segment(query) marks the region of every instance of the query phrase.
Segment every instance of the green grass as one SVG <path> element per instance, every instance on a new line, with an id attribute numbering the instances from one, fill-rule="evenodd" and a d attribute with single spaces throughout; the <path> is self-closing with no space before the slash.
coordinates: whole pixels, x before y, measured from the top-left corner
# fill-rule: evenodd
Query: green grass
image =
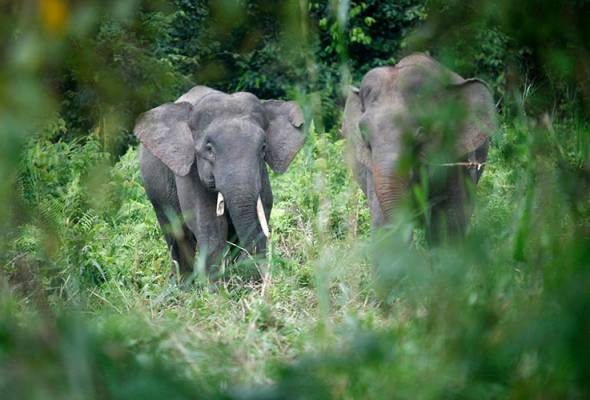
<path id="1" fill-rule="evenodd" d="M 215 289 L 199 283 L 187 289 L 169 283 L 170 260 L 152 209 L 141 186 L 136 149 L 132 148 L 114 164 L 91 137 L 84 142 L 52 142 L 50 133 L 30 143 L 19 183 L 32 212 L 11 246 L 10 259 L 2 268 L 9 281 L 2 300 L 3 322 L 0 326 L 0 374 L 16 362 L 23 366 L 11 381 L 0 379 L 0 389 L 37 387 L 42 398 L 83 393 L 85 398 L 96 396 L 97 385 L 114 397 L 117 384 L 141 392 L 148 377 L 166 393 L 168 385 L 177 385 L 179 398 L 195 393 L 253 398 L 328 398 L 431 398 L 578 397 L 585 392 L 582 376 L 588 365 L 582 358 L 587 350 L 580 351 L 588 321 L 583 311 L 588 302 L 588 258 L 575 213 L 583 214 L 588 199 L 575 199 L 561 189 L 560 161 L 543 146 L 552 138 L 530 127 L 507 123 L 494 141 L 486 171 L 477 191 L 477 208 L 466 240 L 430 251 L 421 244 L 418 226 L 401 222 L 388 231 L 371 236 L 366 202 L 343 162 L 341 141 L 329 141 L 312 128 L 307 143 L 286 174 L 271 176 L 275 200 L 272 218 L 270 273 L 264 282 L 251 282 L 241 269 L 233 267 Z M 22 349 L 42 342 L 46 330 L 59 339 L 53 353 L 36 361 Z M 71 379 L 54 389 L 55 376 L 46 371 L 30 378 L 40 368 L 59 368 L 66 377 L 81 369 L 81 380 Z M 125 378 L 108 380 L 121 372 L 122 365 L 138 369 L 136 386 Z M 86 354 L 74 363 L 63 357 L 71 352 Z M 154 369 L 163 368 L 162 380 L 153 378 Z M 567 159 L 574 165 L 576 152 L 571 150 Z M 407 242 L 413 231 L 417 240 Z"/>
<path id="2" fill-rule="evenodd" d="M 43 285 L 55 304 L 80 304 L 91 325 L 116 316 L 134 316 L 148 328 L 141 340 L 155 344 L 163 358 L 206 387 L 234 384 L 251 385 L 271 382 L 277 366 L 294 360 L 299 353 L 318 350 L 341 322 L 371 326 L 382 320 L 376 300 L 371 298 L 370 268 L 361 258 L 351 263 L 350 251 L 355 239 L 368 233 L 368 214 L 360 194 L 340 158 L 342 143 L 317 142 L 313 131 L 310 143 L 284 175 L 273 176 L 275 203 L 271 219 L 272 229 L 270 273 L 268 279 L 260 283 L 250 282 L 238 268 L 232 268 L 215 290 L 200 286 L 182 290 L 169 282 L 170 260 L 153 211 L 142 188 L 136 149 L 131 149 L 106 173 L 98 169 L 109 156 L 101 153 L 92 138 L 85 143 L 35 142 L 30 148 L 22 183 L 32 205 L 40 209 L 14 245 L 14 254 L 23 254 L 30 263 L 42 264 L 45 271 Z M 57 233 L 52 249 L 44 251 L 46 236 Z M 104 176 L 93 177 L 92 190 L 83 182 L 94 172 Z M 330 169 L 329 177 L 323 180 L 321 167 Z M 47 231 L 37 228 L 39 221 L 46 221 Z M 13 262 L 7 269 L 17 269 Z"/>

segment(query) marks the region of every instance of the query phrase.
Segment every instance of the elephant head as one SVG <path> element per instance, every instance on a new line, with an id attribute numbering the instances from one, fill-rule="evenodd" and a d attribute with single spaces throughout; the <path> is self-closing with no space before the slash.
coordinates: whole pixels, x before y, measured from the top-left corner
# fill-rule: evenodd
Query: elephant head
<path id="1" fill-rule="evenodd" d="M 441 163 L 461 160 L 488 142 L 488 137 L 495 129 L 495 107 L 491 93 L 483 81 L 476 79 L 464 79 L 426 55 L 416 54 L 403 59 L 396 65 L 372 69 L 364 76 L 360 88 L 352 90 L 347 99 L 344 114 L 342 132 L 347 139 L 350 159 L 354 166 L 355 174 L 370 202 L 373 194 L 375 205 L 372 214 L 381 214 L 382 223 L 395 208 L 407 191 L 416 162 L 428 163 Z"/>
<path id="2" fill-rule="evenodd" d="M 304 142 L 302 130 L 303 118 L 301 110 L 296 103 L 285 101 L 261 101 L 253 94 L 244 92 L 228 94 L 202 86 L 197 86 L 173 103 L 164 104 L 145 113 L 138 119 L 134 132 L 144 146 L 173 172 L 179 201 L 183 213 L 193 210 L 195 215 L 186 223 L 199 241 L 208 241 L 213 236 L 220 236 L 215 230 L 222 215 L 233 225 L 241 246 L 249 251 L 260 250 L 265 245 L 264 235 L 268 236 L 267 220 L 272 206 L 272 198 L 266 164 L 279 173 L 284 172 Z M 203 232 L 201 238 L 198 233 L 199 229 Z M 224 244 L 226 238 L 220 238 Z"/>

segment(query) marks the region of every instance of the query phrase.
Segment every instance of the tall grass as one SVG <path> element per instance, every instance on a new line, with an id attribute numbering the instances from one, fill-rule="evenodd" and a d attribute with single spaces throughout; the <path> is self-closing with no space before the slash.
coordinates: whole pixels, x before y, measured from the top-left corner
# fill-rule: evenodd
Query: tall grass
<path id="1" fill-rule="evenodd" d="M 370 235 L 367 208 L 342 159 L 342 141 L 327 141 L 312 129 L 307 145 L 286 174 L 272 177 L 275 202 L 272 218 L 270 277 L 262 283 L 251 283 L 239 268 L 231 268 L 215 291 L 201 285 L 184 290 L 169 282 L 169 257 L 140 181 L 136 150 L 132 148 L 109 168 L 110 159 L 92 139 L 68 143 L 47 138 L 34 140 L 28 145 L 19 185 L 32 209 L 40 210 L 22 230 L 12 246 L 12 262 L 4 266 L 13 289 L 21 292 L 4 300 L 17 312 L 27 314 L 35 293 L 49 300 L 49 307 L 38 309 L 20 329 L 33 338 L 45 329 L 52 329 L 52 335 L 70 335 L 67 325 L 72 323 L 88 335 L 101 338 L 118 335 L 118 345 L 133 364 L 151 356 L 182 377 L 213 393 L 223 391 L 232 395 L 316 398 L 464 397 L 469 398 L 525 397 L 582 397 L 585 391 L 588 285 L 586 220 L 587 200 L 572 183 L 582 153 L 575 138 L 587 135 L 587 126 L 565 123 L 553 125 L 506 121 L 494 140 L 489 162 L 477 192 L 477 207 L 467 238 L 433 250 L 408 239 L 420 229 L 402 221 L 386 231 Z M 21 333 L 4 333 L 2 369 L 25 356 L 10 338 Z M 50 316 L 69 303 L 83 314 L 62 326 Z M 72 352 L 86 351 L 100 358 L 105 345 L 72 343 Z M 101 361 L 84 367 L 110 376 L 120 367 Z M 70 368 L 62 358 L 53 355 L 38 362 L 47 367 Z M 30 381 L 42 388 L 54 379 L 41 374 Z M 70 381 L 61 390 L 85 390 L 86 383 Z M 32 375 L 38 366 L 26 362 L 22 367 Z M 32 279 L 40 281 L 33 289 L 24 287 Z M 15 381 L 3 381 L 4 388 L 11 388 Z M 29 267 L 29 274 L 21 275 L 23 264 Z M 7 321 L 5 330 L 20 326 Z"/>
<path id="2" fill-rule="evenodd" d="M 111 104 L 139 105 L 134 96 L 153 101 L 154 82 L 139 75 L 142 90 L 126 92 L 125 72 L 110 80 L 106 71 L 132 72 L 120 54 L 137 54 L 143 41 L 158 33 L 142 23 L 132 41 L 125 24 L 139 2 L 130 2 L 115 20 L 123 25 L 99 24 L 99 16 L 116 6 L 91 1 L 75 10 L 71 26 L 46 26 L 52 19 L 29 31 L 25 28 L 35 19 L 23 17 L 19 31 L 8 30 L 10 13 L 0 15 L 3 32 L 11 32 L 10 46 L 0 46 L 9 62 L 0 68 L 0 106 L 2 142 L 0 164 L 0 237 L 0 398 L 8 398 L 304 398 L 589 398 L 590 276 L 589 127 L 577 87 L 550 98 L 566 98 L 535 116 L 526 114 L 547 102 L 543 94 L 574 81 L 572 53 L 559 42 L 531 41 L 547 60 L 553 52 L 563 73 L 569 64 L 572 70 L 549 85 L 500 74 L 493 83 L 501 89 L 501 129 L 493 138 L 486 170 L 478 186 L 476 206 L 467 237 L 432 248 L 425 246 L 421 227 L 415 224 L 415 210 L 403 210 L 389 228 L 371 234 L 366 201 L 344 163 L 343 142 L 333 126 L 337 118 L 336 74 L 340 74 L 343 88 L 360 72 L 347 70 L 347 12 L 355 12 L 356 44 L 370 44 L 371 26 L 384 26 L 360 15 L 377 2 L 328 2 L 343 15 L 317 22 L 327 28 L 319 42 L 305 24 L 306 10 L 320 15 L 329 6 L 301 2 L 291 16 L 284 44 L 304 47 L 305 68 L 297 72 L 312 82 L 288 88 L 302 100 L 309 121 L 306 144 L 285 175 L 271 175 L 275 201 L 272 216 L 268 274 L 262 282 L 253 282 L 241 265 L 230 266 L 217 286 L 199 281 L 187 288 L 170 281 L 170 257 L 141 183 L 135 146 L 118 156 L 108 151 L 110 139 L 129 138 Z M 61 117 L 39 126 L 55 108 L 51 85 L 38 77 L 52 74 L 74 50 L 61 28 L 78 40 L 100 26 L 117 37 L 114 65 L 92 75 L 94 55 L 71 58 L 86 85 L 100 79 L 101 115 L 110 115 L 92 132 L 71 132 Z M 508 36 L 489 29 L 489 40 L 475 59 L 487 65 L 487 73 L 496 73 L 508 46 L 518 46 Z M 467 6 L 445 8 L 413 38 L 417 42 L 450 26 L 443 18 L 465 20 L 469 1 Z M 406 6 L 398 11 L 393 3 L 383 8 L 385 20 L 399 21 L 402 29 L 426 18 L 426 8 Z M 512 27 L 516 2 L 500 2 L 502 7 L 482 7 L 474 19 L 504 11 L 508 17 L 499 19 L 504 27 Z M 342 62 L 331 71 L 319 71 L 310 49 L 323 45 L 318 54 L 330 60 L 335 52 Z M 566 36 L 575 37 L 578 48 L 584 35 L 557 10 Z M 143 23 L 153 17 L 159 30 L 167 19 L 141 1 Z M 330 77 L 323 91 L 302 94 L 302 88 L 322 86 L 320 72 Z M 524 89 L 512 100 L 508 80 L 523 81 Z M 173 71 L 174 54 L 156 60 L 163 69 Z M 258 79 L 258 72 L 238 79 L 241 86 Z M 525 43 L 532 27 L 528 26 L 514 37 Z M 413 43 L 404 37 L 391 43 L 396 49 Z M 442 55 L 461 54 L 460 42 Z M 55 0 L 38 3 L 58 7 L 67 3 Z M 222 2 L 239 12 L 242 2 Z M 537 37 L 562 32 L 552 26 Z M 82 115 L 68 115 L 69 119 L 92 120 Z M 514 50 L 530 57 L 531 48 Z M 320 106 L 330 96 L 329 110 Z M 588 61 L 578 58 L 582 72 Z M 449 40 L 466 31 L 455 30 Z"/>

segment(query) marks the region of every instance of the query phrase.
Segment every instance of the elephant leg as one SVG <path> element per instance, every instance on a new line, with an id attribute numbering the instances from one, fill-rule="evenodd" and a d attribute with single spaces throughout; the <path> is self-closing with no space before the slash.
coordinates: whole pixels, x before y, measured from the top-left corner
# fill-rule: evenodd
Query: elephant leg
<path id="1" fill-rule="evenodd" d="M 446 187 L 448 188 L 445 199 L 437 211 L 436 229 L 439 233 L 443 232 L 450 237 L 458 237 L 464 235 L 469 223 L 474 207 L 474 190 L 483 173 L 485 166 L 483 165 L 479 168 L 453 167 L 450 171 L 448 178 Z M 486 163 L 489 146 L 489 140 L 486 140 L 481 146 L 474 151 L 468 154 L 467 160 L 471 162 Z"/>
<path id="2" fill-rule="evenodd" d="M 211 274 L 221 265 L 223 254 L 225 248 L 228 235 L 228 215 L 216 216 L 216 199 L 217 197 L 215 193 L 200 193 L 199 200 L 193 209 L 196 214 L 196 218 L 191 218 L 190 228 L 195 234 L 198 245 L 199 258 L 204 261 L 204 268 L 207 273 Z"/>
<path id="3" fill-rule="evenodd" d="M 227 217 L 228 219 L 227 211 L 224 215 L 216 216 L 217 193 L 206 190 L 200 182 L 195 167 L 193 169 L 187 176 L 182 177 L 176 176 L 175 180 L 178 196 L 178 200 L 183 213 L 183 217 L 188 230 L 194 234 L 198 248 L 198 256 L 199 260 L 196 265 L 199 267 L 199 263 L 204 263 L 204 268 L 209 274 L 220 264 L 227 238 L 228 230 Z"/>
<path id="4" fill-rule="evenodd" d="M 205 269 L 208 274 L 213 274 L 221 264 L 225 247 L 228 230 L 227 219 L 223 217 L 218 217 L 220 221 L 218 221 L 212 224 L 208 223 L 200 223 L 197 228 L 197 240 L 199 252 L 199 256 L 204 258 Z"/>
<path id="5" fill-rule="evenodd" d="M 450 192 L 446 209 L 449 235 L 452 237 L 460 236 L 464 234 L 473 210 L 473 200 L 472 191 L 469 186 L 471 183 L 470 171 L 463 167 L 459 167 L 451 174 L 451 181 L 449 187 Z"/>
<path id="6" fill-rule="evenodd" d="M 194 236 L 187 226 L 181 215 L 181 209 L 177 195 L 177 190 L 174 179 L 174 174 L 155 156 L 141 145 L 140 150 L 140 165 L 145 191 L 153 207 L 173 260 L 178 264 L 178 269 L 184 275 L 192 272 L 196 245 Z M 182 229 L 176 231 L 176 236 L 172 230 L 173 222 Z M 172 274 L 176 273 L 177 268 L 172 266 Z"/>
<path id="7" fill-rule="evenodd" d="M 460 166 L 450 168 L 438 191 L 435 191 L 436 195 L 431 198 L 431 208 L 430 225 L 427 230 L 427 236 L 430 243 L 437 244 L 446 240 L 464 235 L 471 215 L 473 210 L 473 177 L 470 169 Z"/>
<path id="8" fill-rule="evenodd" d="M 157 218 L 162 230 L 173 260 L 178 263 L 178 267 L 181 277 L 185 277 L 189 275 L 193 272 L 194 258 L 196 247 L 196 242 L 193 234 L 184 223 L 181 223 L 180 230 L 176 234 L 172 228 L 172 224 L 165 211 L 161 206 L 154 205 Z M 176 274 L 176 267 L 172 265 L 172 273 Z"/>

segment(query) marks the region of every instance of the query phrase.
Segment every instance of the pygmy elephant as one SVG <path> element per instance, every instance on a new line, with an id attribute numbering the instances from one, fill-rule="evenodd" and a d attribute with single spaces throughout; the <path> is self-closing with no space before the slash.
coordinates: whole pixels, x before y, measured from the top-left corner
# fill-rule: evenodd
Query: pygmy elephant
<path id="1" fill-rule="evenodd" d="M 303 114 L 295 102 L 272 100 L 261 101 L 255 95 L 245 92 L 228 94 L 203 86 L 196 86 L 173 103 L 166 103 L 144 113 L 137 120 L 134 131 L 140 142 L 140 164 L 145 190 L 153 206 L 173 258 L 183 277 L 193 272 L 195 255 L 198 246 L 200 257 L 204 257 L 206 270 L 210 273 L 221 260 L 226 242 L 231 240 L 247 253 L 264 255 L 266 251 L 266 239 L 269 234 L 268 222 L 273 204 L 273 198 L 266 164 L 279 173 L 285 172 L 303 143 Z"/>
<path id="2" fill-rule="evenodd" d="M 392 212 L 399 208 L 400 204 L 418 189 L 422 196 L 422 205 L 428 204 L 423 214 L 429 240 L 438 241 L 442 234 L 460 234 L 464 232 L 472 211 L 473 190 L 482 174 L 487 157 L 490 136 L 496 129 L 496 113 L 492 95 L 486 84 L 478 79 L 464 79 L 424 54 L 414 54 L 403 58 L 397 65 L 374 68 L 365 75 L 359 89 L 353 88 L 346 101 L 341 134 L 347 139 L 347 157 L 356 179 L 367 197 L 373 226 L 378 227 L 388 222 Z"/>

